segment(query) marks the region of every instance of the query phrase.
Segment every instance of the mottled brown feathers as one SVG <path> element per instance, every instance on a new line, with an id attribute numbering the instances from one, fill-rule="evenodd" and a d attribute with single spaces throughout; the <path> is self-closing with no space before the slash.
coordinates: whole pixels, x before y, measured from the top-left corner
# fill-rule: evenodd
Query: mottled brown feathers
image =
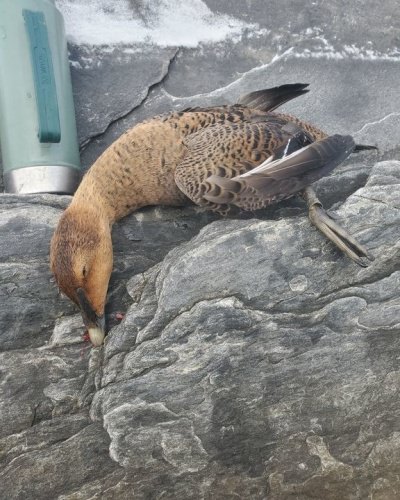
<path id="1" fill-rule="evenodd" d="M 195 203 L 216 211 L 226 211 L 226 203 L 230 203 L 226 195 L 218 201 L 218 197 L 214 195 L 212 202 L 210 197 L 204 196 L 210 184 L 204 181 L 215 174 L 230 180 L 253 169 L 270 157 L 287 143 L 298 131 L 307 129 L 312 141 L 327 136 L 323 132 L 311 126 L 302 128 L 302 122 L 287 115 L 265 112 L 234 106 L 232 111 L 228 106 L 226 112 L 229 119 L 211 125 L 185 137 L 184 142 L 188 149 L 183 161 L 176 167 L 175 178 L 176 182 L 180 189 Z M 281 198 L 266 199 L 257 208 L 264 206 L 273 201 L 277 201 Z M 242 209 L 255 209 L 242 203 Z M 217 172 L 223 170 L 223 176 Z M 240 112 L 241 120 L 237 119 Z M 219 109 L 218 116 L 222 115 Z"/>

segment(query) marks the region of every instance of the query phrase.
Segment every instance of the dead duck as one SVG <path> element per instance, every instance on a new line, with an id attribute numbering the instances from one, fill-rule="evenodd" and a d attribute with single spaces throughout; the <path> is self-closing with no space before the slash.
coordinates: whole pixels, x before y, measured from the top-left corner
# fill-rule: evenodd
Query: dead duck
<path id="1" fill-rule="evenodd" d="M 181 206 L 191 202 L 224 214 L 233 206 L 246 210 L 255 210 L 300 193 L 307 202 L 311 222 L 349 257 L 361 266 L 366 266 L 366 259 L 372 259 L 367 250 L 324 212 L 321 204 L 310 186 L 315 181 L 328 174 L 352 152 L 373 147 L 356 144 L 350 135 L 328 135 L 312 125 L 290 115 L 273 112 L 279 105 L 307 92 L 307 84 L 290 84 L 246 94 L 237 104 L 205 108 L 192 108 L 155 117 L 139 124 L 126 132 L 107 149 L 86 173 L 69 206 L 63 214 L 52 238 L 50 254 L 51 268 L 60 290 L 79 306 L 93 346 L 100 346 L 104 339 L 104 311 L 108 286 L 113 264 L 111 228 L 115 221 L 144 206 L 153 205 Z"/>

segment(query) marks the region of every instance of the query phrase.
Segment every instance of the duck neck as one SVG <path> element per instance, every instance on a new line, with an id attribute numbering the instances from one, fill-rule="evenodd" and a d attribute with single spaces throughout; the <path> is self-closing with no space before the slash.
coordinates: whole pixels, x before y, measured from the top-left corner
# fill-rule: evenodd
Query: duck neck
<path id="1" fill-rule="evenodd" d="M 130 213 L 147 204 L 147 200 L 139 193 L 130 193 L 119 179 L 121 167 L 118 165 L 112 165 L 108 168 L 108 163 L 100 157 L 84 176 L 80 185 L 75 194 L 71 205 L 78 206 L 83 210 L 93 211 L 101 218 L 107 221 L 111 227 L 115 221 Z M 132 169 L 132 177 L 136 169 Z"/>
<path id="2" fill-rule="evenodd" d="M 174 176 L 175 167 L 183 158 L 186 150 L 180 139 L 177 131 L 161 122 L 156 121 L 138 125 L 123 135 L 108 148 L 96 161 L 84 177 L 74 197 L 73 203 L 78 203 L 82 206 L 89 205 L 93 207 L 109 220 L 110 224 L 132 212 L 145 206 L 154 205 L 182 205 L 186 199 L 175 183 Z"/>
<path id="3" fill-rule="evenodd" d="M 117 220 L 142 207 L 151 204 L 154 200 L 148 194 L 147 185 L 151 183 L 151 176 L 148 171 L 140 167 L 139 160 L 135 158 L 136 154 L 141 156 L 134 151 L 130 151 L 131 156 L 127 159 L 118 154 L 118 142 L 103 153 L 96 161 L 84 176 L 73 199 L 73 204 L 78 204 L 82 207 L 87 206 L 93 207 L 100 215 L 108 220 L 111 226 Z"/>
<path id="4" fill-rule="evenodd" d="M 111 227 L 115 220 L 114 213 L 111 206 L 106 202 L 101 194 L 97 192 L 93 183 L 86 183 L 85 181 L 87 174 L 83 179 L 71 202 L 70 209 L 72 210 L 76 209 L 83 212 L 90 214 L 107 222 Z"/>

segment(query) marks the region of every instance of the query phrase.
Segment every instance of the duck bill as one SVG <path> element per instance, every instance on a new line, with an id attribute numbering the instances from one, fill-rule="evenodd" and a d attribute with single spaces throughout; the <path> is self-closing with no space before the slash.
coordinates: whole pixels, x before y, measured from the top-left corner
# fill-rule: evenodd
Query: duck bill
<path id="1" fill-rule="evenodd" d="M 77 295 L 82 316 L 83 321 L 88 331 L 89 337 L 91 342 L 94 347 L 98 347 L 102 345 L 104 340 L 105 334 L 105 320 L 104 315 L 99 316 L 95 311 L 82 288 L 77 288 Z"/>
<path id="2" fill-rule="evenodd" d="M 97 319 L 99 319 L 98 323 L 94 326 L 87 326 L 89 337 L 91 342 L 94 347 L 98 347 L 102 345 L 104 341 L 105 335 L 105 323 L 104 316 L 102 316 Z"/>

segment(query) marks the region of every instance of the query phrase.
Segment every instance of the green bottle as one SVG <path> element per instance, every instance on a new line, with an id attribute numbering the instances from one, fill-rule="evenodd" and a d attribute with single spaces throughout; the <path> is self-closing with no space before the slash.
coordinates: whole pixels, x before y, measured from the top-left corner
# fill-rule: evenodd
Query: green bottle
<path id="1" fill-rule="evenodd" d="M 0 0 L 0 135 L 5 191 L 15 193 L 73 193 L 79 183 L 81 175 L 72 89 L 63 18 L 52 0 Z"/>

